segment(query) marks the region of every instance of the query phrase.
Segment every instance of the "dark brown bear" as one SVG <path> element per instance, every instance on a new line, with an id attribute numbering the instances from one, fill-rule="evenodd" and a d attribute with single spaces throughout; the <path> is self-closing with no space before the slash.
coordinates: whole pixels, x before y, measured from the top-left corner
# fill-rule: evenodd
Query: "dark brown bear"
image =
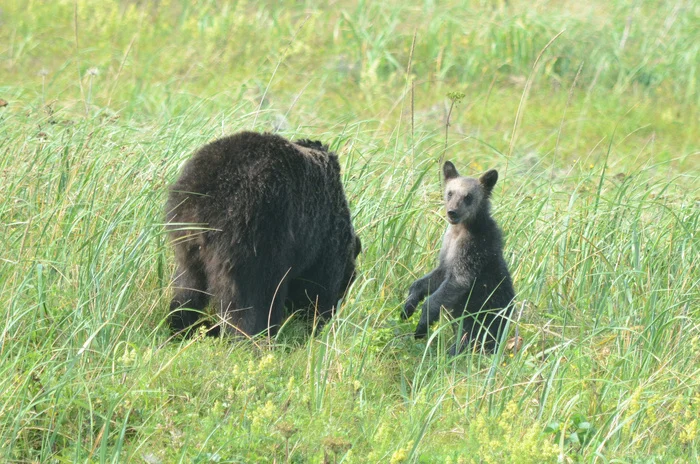
<path id="1" fill-rule="evenodd" d="M 489 170 L 478 179 L 460 176 L 453 164 L 447 160 L 443 168 L 445 183 L 445 205 L 449 225 L 444 236 L 437 268 L 412 284 L 402 314 L 403 319 L 413 314 L 421 300 L 428 297 L 422 308 L 422 313 L 415 333 L 416 339 L 426 336 L 429 325 L 439 318 L 441 306 L 445 308 L 456 318 L 462 317 L 461 331 L 463 343 L 459 342 L 449 351 L 456 355 L 467 343 L 479 343 L 487 352 L 495 349 L 511 311 L 514 292 L 510 274 L 503 256 L 501 231 L 490 214 L 490 195 L 499 175 L 496 170 Z"/>
<path id="2" fill-rule="evenodd" d="M 355 261 L 361 246 L 353 227 L 341 180 L 337 156 L 319 143 L 306 140 L 291 142 L 277 135 L 243 132 L 215 141 L 199 149 L 185 165 L 177 182 L 171 187 L 166 208 L 167 229 L 175 249 L 177 268 L 174 281 L 175 293 L 170 306 L 169 324 L 174 332 L 181 332 L 197 324 L 202 311 L 210 301 L 220 315 L 225 332 L 251 336 L 266 331 L 274 333 L 285 318 L 284 305 L 289 298 L 294 305 L 312 308 L 322 321 L 328 318 L 354 277 Z"/>

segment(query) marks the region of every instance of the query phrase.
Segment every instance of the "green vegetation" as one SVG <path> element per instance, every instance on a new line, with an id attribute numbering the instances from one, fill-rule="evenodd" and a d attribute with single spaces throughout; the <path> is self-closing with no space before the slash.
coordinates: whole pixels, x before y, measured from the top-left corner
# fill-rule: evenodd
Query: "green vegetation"
<path id="1" fill-rule="evenodd" d="M 527 1 L 423 2 L 247 2 L 163 0 L 158 2 L 77 0 L 45 2 L 8 0 L 0 8 L 0 98 L 9 104 L 0 108 L 0 455 L 2 462 L 452 462 L 692 462 L 700 459 L 700 155 L 700 3 L 690 0 L 621 2 Z M 312 338 L 293 316 L 276 339 L 237 343 L 216 339 L 169 340 L 165 324 L 173 260 L 162 226 L 166 188 L 192 150 L 211 139 L 242 129 L 279 130 L 284 136 L 321 138 L 340 154 L 349 201 L 364 246 L 359 276 L 335 320 Z M 502 227 L 519 302 L 509 336 L 512 342 L 492 357 L 470 352 L 452 360 L 444 354 L 454 331 L 444 320 L 425 343 L 412 339 L 415 319 L 402 324 L 397 316 L 411 280 L 434 266 L 443 228 L 438 159 L 452 159 L 463 174 L 475 175 L 492 166 L 500 171 L 493 211 Z"/>

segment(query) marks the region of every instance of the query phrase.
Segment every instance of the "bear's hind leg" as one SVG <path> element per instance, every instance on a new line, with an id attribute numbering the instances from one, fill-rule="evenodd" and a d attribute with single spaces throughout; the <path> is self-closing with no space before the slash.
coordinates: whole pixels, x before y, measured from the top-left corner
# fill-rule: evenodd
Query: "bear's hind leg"
<path id="1" fill-rule="evenodd" d="M 476 313 L 465 312 L 462 319 L 458 342 L 450 349 L 450 354 L 455 355 L 460 353 L 464 348 L 476 344 L 478 349 L 486 353 L 493 353 L 497 347 L 507 322 L 507 313 L 499 309 L 483 309 Z"/>
<path id="2" fill-rule="evenodd" d="M 213 281 L 214 293 L 217 297 L 217 309 L 222 321 L 224 331 L 235 337 L 248 337 L 257 335 L 266 331 L 272 335 L 276 332 L 283 320 L 284 314 L 284 300 L 286 299 L 288 284 L 283 278 L 277 278 L 267 279 L 262 277 L 249 267 L 241 266 L 246 271 L 235 273 L 229 272 L 219 274 Z"/>
<path id="3" fill-rule="evenodd" d="M 497 348 L 506 329 L 512 310 L 512 306 L 509 306 L 504 309 L 494 309 L 490 310 L 487 316 L 486 323 L 488 332 L 488 336 L 484 342 L 484 350 L 488 352 L 494 352 Z"/>
<path id="4" fill-rule="evenodd" d="M 448 351 L 449 355 L 455 356 L 463 352 L 465 348 L 470 347 L 478 337 L 481 332 L 481 323 L 476 320 L 475 316 L 466 311 L 462 314 L 461 319 L 457 319 L 457 325 L 456 342 Z"/>
<path id="5" fill-rule="evenodd" d="M 173 333 L 181 333 L 196 325 L 200 318 L 201 311 L 205 309 L 209 301 L 209 295 L 207 291 L 207 279 L 198 257 L 195 253 L 187 253 L 184 259 L 178 259 L 177 272 L 174 279 L 175 293 L 170 304 L 170 311 L 168 317 L 168 323 Z"/>
<path id="6" fill-rule="evenodd" d="M 282 325 L 285 317 L 285 311 L 284 304 L 287 296 L 289 285 L 286 276 L 280 278 L 271 280 L 271 284 L 260 294 L 264 297 L 259 299 L 255 305 L 256 309 L 254 313 L 255 317 L 252 333 L 258 334 L 265 332 L 270 336 L 274 336 Z"/>
<path id="7" fill-rule="evenodd" d="M 295 307 L 302 307 L 307 308 L 307 318 L 311 326 L 315 327 L 316 331 L 320 330 L 326 322 L 332 318 L 339 301 L 344 295 L 348 288 L 342 288 L 342 271 L 335 262 L 329 262 L 329 255 L 324 255 L 318 262 L 291 283 L 290 291 Z"/>

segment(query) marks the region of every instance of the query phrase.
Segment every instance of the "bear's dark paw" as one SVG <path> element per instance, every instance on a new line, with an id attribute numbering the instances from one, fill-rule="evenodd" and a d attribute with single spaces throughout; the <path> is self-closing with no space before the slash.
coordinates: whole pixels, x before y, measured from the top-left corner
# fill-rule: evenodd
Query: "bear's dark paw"
<path id="1" fill-rule="evenodd" d="M 416 329 L 414 337 L 416 339 L 422 339 L 426 337 L 427 333 L 427 326 L 422 326 L 424 325 L 419 324 Z"/>
<path id="2" fill-rule="evenodd" d="M 217 324 L 217 325 L 210 326 L 206 324 L 204 326 L 206 329 L 206 336 L 211 337 L 220 337 L 221 335 L 221 326 Z"/>
<path id="3" fill-rule="evenodd" d="M 498 346 L 495 340 L 491 339 L 487 340 L 480 345 L 480 349 L 482 353 L 487 355 L 491 355 L 495 353 Z"/>
<path id="4" fill-rule="evenodd" d="M 170 313 L 167 320 L 170 329 L 173 334 L 180 334 L 184 333 L 197 323 L 198 318 L 198 314 L 191 311 L 183 310 L 175 310 Z"/>
<path id="5" fill-rule="evenodd" d="M 414 313 L 420 301 L 416 297 L 409 296 L 409 298 L 406 302 L 402 311 L 401 312 L 400 316 L 402 320 L 406 320 L 411 317 Z"/>

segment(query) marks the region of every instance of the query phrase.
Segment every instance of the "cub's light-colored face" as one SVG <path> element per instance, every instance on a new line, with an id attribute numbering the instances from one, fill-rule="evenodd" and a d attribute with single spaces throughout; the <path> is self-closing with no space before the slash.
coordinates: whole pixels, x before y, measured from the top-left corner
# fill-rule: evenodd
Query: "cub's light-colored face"
<path id="1" fill-rule="evenodd" d="M 489 170 L 478 179 L 460 176 L 453 163 L 446 161 L 443 167 L 443 171 L 445 180 L 445 193 L 444 197 L 447 216 L 448 221 L 452 224 L 467 223 L 471 222 L 477 215 L 483 206 L 482 205 L 490 196 L 492 190 L 498 178 L 498 174 L 496 170 Z"/>

